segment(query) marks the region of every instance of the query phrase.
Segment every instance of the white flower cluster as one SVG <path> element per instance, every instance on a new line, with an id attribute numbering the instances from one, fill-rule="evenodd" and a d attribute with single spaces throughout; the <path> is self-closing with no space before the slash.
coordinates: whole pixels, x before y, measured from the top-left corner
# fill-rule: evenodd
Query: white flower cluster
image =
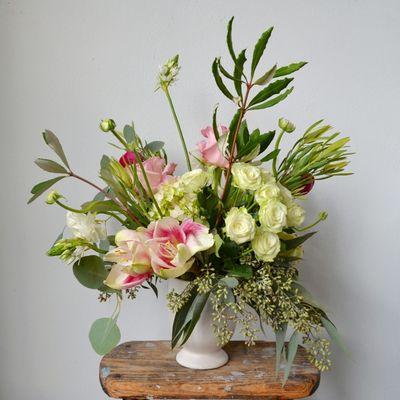
<path id="1" fill-rule="evenodd" d="M 245 207 L 238 208 L 234 207 L 228 212 L 225 218 L 225 232 L 230 239 L 239 244 L 251 241 L 252 248 L 258 259 L 268 262 L 272 262 L 280 250 L 280 239 L 278 235 L 287 227 L 298 227 L 303 224 L 305 217 L 305 210 L 295 202 L 290 191 L 275 180 L 271 173 L 257 166 L 247 163 L 239 163 L 232 165 L 233 185 L 241 190 L 253 192 L 255 202 L 259 205 L 258 218 L 259 226 Z"/>
<path id="2" fill-rule="evenodd" d="M 210 182 L 210 174 L 207 172 L 200 169 L 196 169 L 186 173 L 178 178 L 161 185 L 158 192 L 154 195 L 164 217 L 169 216 L 181 221 L 187 218 L 191 218 L 195 220 L 199 219 L 199 210 L 197 200 L 197 193 Z M 154 219 L 160 218 L 155 207 L 154 206 L 150 213 L 150 217 Z"/>
<path id="3" fill-rule="evenodd" d="M 175 82 L 176 82 L 180 67 L 178 64 L 178 59 L 179 59 L 178 55 L 169 60 L 162 66 L 160 66 L 158 77 L 158 87 L 162 88 L 167 87 L 171 85 Z"/>

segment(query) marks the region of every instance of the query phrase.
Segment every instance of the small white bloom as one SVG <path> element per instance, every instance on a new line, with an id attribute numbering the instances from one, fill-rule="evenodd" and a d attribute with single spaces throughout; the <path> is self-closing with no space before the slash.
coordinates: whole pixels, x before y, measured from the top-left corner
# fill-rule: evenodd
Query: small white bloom
<path id="1" fill-rule="evenodd" d="M 287 221 L 286 217 L 287 213 L 287 207 L 277 199 L 271 199 L 261 206 L 259 213 L 259 219 L 262 226 L 272 232 L 276 233 L 281 232 L 286 225 Z"/>
<path id="2" fill-rule="evenodd" d="M 255 201 L 260 205 L 264 204 L 266 202 L 271 199 L 279 199 L 281 196 L 281 192 L 279 186 L 275 183 L 271 181 L 270 182 L 263 184 L 255 193 Z"/>
<path id="3" fill-rule="evenodd" d="M 269 262 L 273 261 L 276 256 L 280 250 L 280 240 L 277 234 L 271 232 L 267 230 L 262 228 L 258 228 L 253 239 L 251 243 L 254 252 L 257 258 L 263 261 Z"/>
<path id="4" fill-rule="evenodd" d="M 298 227 L 302 225 L 304 221 L 305 217 L 305 210 L 300 206 L 293 201 L 287 206 L 287 225 L 290 227 Z"/>
<path id="5" fill-rule="evenodd" d="M 77 213 L 71 212 L 67 212 L 66 221 L 67 226 L 71 231 L 74 237 L 82 238 L 94 243 L 106 238 L 107 236 L 105 225 L 104 221 L 97 219 L 95 215 L 90 213 L 86 214 Z"/>
<path id="6" fill-rule="evenodd" d="M 262 173 L 260 168 L 250 164 L 237 162 L 239 163 L 233 163 L 232 167 L 233 185 L 243 190 L 251 190 L 253 191 L 259 188 L 262 182 Z"/>
<path id="7" fill-rule="evenodd" d="M 244 207 L 239 208 L 233 207 L 227 214 L 225 218 L 225 230 L 228 237 L 232 240 L 238 244 L 244 243 L 253 239 L 255 232 L 256 225 L 254 220 Z"/>
<path id="8" fill-rule="evenodd" d="M 187 172 L 181 176 L 180 181 L 181 185 L 182 185 L 184 190 L 188 192 L 196 192 L 201 189 L 209 183 L 210 179 L 210 174 L 205 171 L 201 169 L 194 169 L 194 170 Z"/>

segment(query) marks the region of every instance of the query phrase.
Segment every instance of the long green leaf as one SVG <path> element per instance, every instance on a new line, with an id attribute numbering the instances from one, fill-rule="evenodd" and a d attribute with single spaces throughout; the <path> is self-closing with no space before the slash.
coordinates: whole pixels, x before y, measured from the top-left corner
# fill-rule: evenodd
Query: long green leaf
<path id="1" fill-rule="evenodd" d="M 275 149 L 269 153 L 259 161 L 264 162 L 266 162 L 275 159 L 278 155 L 280 151 L 280 149 Z"/>
<path id="2" fill-rule="evenodd" d="M 299 62 L 297 63 L 293 63 L 287 66 L 281 67 L 276 70 L 274 77 L 275 78 L 288 75 L 300 69 L 308 63 L 306 62 Z"/>
<path id="3" fill-rule="evenodd" d="M 293 239 L 286 240 L 282 240 L 285 245 L 285 251 L 293 249 L 297 247 L 303 243 L 315 234 L 318 232 L 314 231 L 306 234 L 302 236 L 297 237 Z"/>
<path id="4" fill-rule="evenodd" d="M 268 108 L 274 106 L 285 99 L 291 94 L 294 89 L 294 87 L 291 87 L 283 93 L 275 97 L 270 100 L 255 106 L 251 107 L 250 110 L 255 110 Z"/>
<path id="5" fill-rule="evenodd" d="M 66 167 L 69 168 L 69 165 L 66 157 L 60 142 L 56 135 L 51 131 L 49 130 L 45 130 L 42 134 L 44 139 L 46 143 L 60 158 L 63 162 Z"/>
<path id="6" fill-rule="evenodd" d="M 332 340 L 345 354 L 349 355 L 349 351 L 343 340 L 339 334 L 339 333 L 337 329 L 333 323 L 327 318 L 321 317 L 321 321 L 329 336 Z"/>
<path id="7" fill-rule="evenodd" d="M 218 142 L 219 136 L 217 121 L 217 116 L 218 106 L 216 106 L 213 113 L 212 124 L 213 122 L 213 130 L 215 138 Z"/>
<path id="8" fill-rule="evenodd" d="M 52 160 L 40 158 L 39 158 L 35 160 L 35 163 L 38 167 L 47 172 L 54 173 L 61 173 L 68 174 L 68 172 L 63 166 L 56 162 Z"/>
<path id="9" fill-rule="evenodd" d="M 251 77 L 253 77 L 257 66 L 263 54 L 269 39 L 273 30 L 273 26 L 266 31 L 262 34 L 255 46 L 253 53 L 251 68 Z"/>
<path id="10" fill-rule="evenodd" d="M 254 86 L 255 85 L 263 86 L 269 83 L 273 78 L 275 74 L 277 67 L 276 63 L 274 66 L 263 75 L 254 82 Z"/>
<path id="11" fill-rule="evenodd" d="M 280 364 L 282 353 L 284 350 L 284 345 L 286 336 L 287 328 L 287 324 L 284 324 L 282 328 L 283 329 L 277 330 L 275 331 L 276 341 L 276 363 L 275 367 L 276 373 L 278 373 L 280 368 Z"/>
<path id="12" fill-rule="evenodd" d="M 298 282 L 293 282 L 292 285 L 294 288 L 298 289 L 300 294 L 303 298 L 303 302 L 304 302 L 311 305 L 312 306 L 322 310 L 326 312 L 325 307 L 316 301 L 308 290 Z"/>
<path id="13" fill-rule="evenodd" d="M 292 78 L 285 78 L 281 80 L 279 80 L 269 84 L 267 87 L 262 90 L 250 101 L 249 106 L 250 108 L 254 105 L 258 104 L 279 93 L 289 85 L 289 83 L 294 79 Z"/>
<path id="14" fill-rule="evenodd" d="M 218 59 L 216 58 L 213 63 L 212 66 L 212 72 L 216 83 L 218 87 L 225 96 L 231 100 L 233 100 L 233 96 L 227 88 L 222 80 L 221 76 L 219 75 L 218 64 Z"/>
<path id="15" fill-rule="evenodd" d="M 283 386 L 285 385 L 289 376 L 297 351 L 299 343 L 300 336 L 299 332 L 295 331 L 294 331 L 290 339 L 288 346 L 287 362 L 286 363 L 284 377 L 282 385 Z"/>
<path id="16" fill-rule="evenodd" d="M 244 63 L 246 62 L 246 54 L 245 56 L 246 48 L 239 53 L 239 54 L 236 61 L 233 76 L 235 80 L 234 83 L 235 88 L 238 95 L 238 96 L 242 98 L 242 84 L 241 80 L 243 72 Z"/>
<path id="17" fill-rule="evenodd" d="M 233 46 L 232 39 L 232 27 L 234 19 L 232 16 L 228 23 L 227 30 L 227 46 L 230 54 L 234 62 L 235 61 L 236 63 L 236 57 Z"/>
<path id="18" fill-rule="evenodd" d="M 31 194 L 33 194 L 33 196 L 28 200 L 28 204 L 32 203 L 32 202 L 42 194 L 56 183 L 62 179 L 66 177 L 67 176 L 61 176 L 45 181 L 41 182 L 35 185 L 31 190 Z"/>
<path id="19" fill-rule="evenodd" d="M 240 114 L 240 110 L 238 109 L 232 119 L 229 128 L 229 134 L 228 141 L 229 147 L 232 145 L 234 134 L 236 130 L 239 120 Z"/>

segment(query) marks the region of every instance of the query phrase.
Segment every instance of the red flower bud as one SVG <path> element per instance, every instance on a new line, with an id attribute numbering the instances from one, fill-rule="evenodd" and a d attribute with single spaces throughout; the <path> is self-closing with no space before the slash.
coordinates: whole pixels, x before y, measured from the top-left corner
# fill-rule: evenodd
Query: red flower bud
<path id="1" fill-rule="evenodd" d="M 304 195 L 308 194 L 313 188 L 315 183 L 315 178 L 310 174 L 306 174 L 302 176 L 303 179 L 307 181 L 307 183 L 299 190 L 299 194 Z"/>
<path id="2" fill-rule="evenodd" d="M 129 165 L 136 164 L 137 160 L 136 159 L 135 153 L 132 151 L 127 151 L 121 158 L 120 156 L 119 163 L 124 167 L 125 167 Z"/>

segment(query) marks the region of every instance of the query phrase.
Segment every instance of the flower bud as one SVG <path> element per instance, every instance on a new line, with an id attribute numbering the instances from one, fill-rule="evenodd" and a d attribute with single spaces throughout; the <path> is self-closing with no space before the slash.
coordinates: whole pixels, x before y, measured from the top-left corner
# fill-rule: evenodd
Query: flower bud
<path id="1" fill-rule="evenodd" d="M 100 124 L 100 128 L 103 132 L 107 132 L 111 131 L 115 129 L 116 125 L 114 121 L 115 120 L 109 119 L 103 119 Z"/>
<path id="2" fill-rule="evenodd" d="M 292 133 L 296 128 L 296 126 L 290 121 L 286 119 L 282 118 L 280 118 L 278 122 L 279 127 L 284 131 L 288 133 Z"/>
<path id="3" fill-rule="evenodd" d="M 51 191 L 48 195 L 47 198 L 45 202 L 50 205 L 54 204 L 57 200 L 63 197 L 59 192 L 55 191 Z"/>
<path id="4" fill-rule="evenodd" d="M 305 185 L 301 188 L 300 187 L 299 194 L 302 195 L 307 195 L 313 188 L 315 183 L 315 179 L 312 174 L 307 173 L 302 176 L 302 179 L 306 181 Z"/>
<path id="5" fill-rule="evenodd" d="M 179 74 L 180 67 L 178 63 L 179 59 L 179 55 L 177 55 L 170 59 L 162 66 L 160 68 L 158 76 L 158 84 L 157 88 L 161 88 L 164 90 L 171 85 L 177 80 L 178 72 Z"/>

